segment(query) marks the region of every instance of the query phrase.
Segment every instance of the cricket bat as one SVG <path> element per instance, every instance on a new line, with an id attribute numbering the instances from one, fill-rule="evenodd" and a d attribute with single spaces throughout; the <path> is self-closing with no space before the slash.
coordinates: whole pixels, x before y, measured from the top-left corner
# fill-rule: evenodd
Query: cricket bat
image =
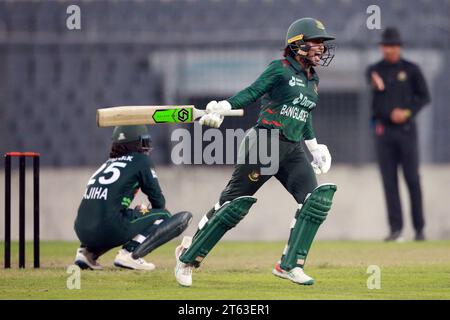
<path id="1" fill-rule="evenodd" d="M 98 109 L 96 118 L 97 122 L 97 126 L 102 127 L 125 125 L 149 125 L 165 123 L 190 123 L 204 115 L 207 114 L 206 110 L 201 110 L 197 109 L 192 105 L 166 105 L 164 106 L 122 106 Z M 229 110 L 221 114 L 224 116 L 243 116 L 245 111 L 241 109 L 239 110 Z"/>

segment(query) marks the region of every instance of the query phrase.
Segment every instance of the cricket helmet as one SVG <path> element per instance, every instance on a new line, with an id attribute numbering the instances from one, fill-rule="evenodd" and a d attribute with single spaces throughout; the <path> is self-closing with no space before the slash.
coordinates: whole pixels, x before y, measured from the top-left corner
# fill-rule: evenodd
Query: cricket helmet
<path id="1" fill-rule="evenodd" d="M 135 142 L 140 142 L 140 146 L 145 149 L 149 149 L 150 147 L 151 137 L 148 130 L 147 126 L 143 125 L 138 125 L 134 126 L 131 125 L 127 126 L 117 126 L 115 127 L 112 135 L 112 139 L 114 143 L 122 144 L 126 143 Z"/>
<path id="2" fill-rule="evenodd" d="M 299 52 L 306 53 L 310 50 L 310 46 L 306 44 L 306 41 L 317 40 L 329 41 L 335 39 L 335 37 L 327 33 L 324 25 L 318 20 L 308 17 L 299 19 L 293 22 L 288 29 L 286 36 L 285 44 L 297 55 Z M 334 45 L 324 44 L 325 49 L 321 59 L 321 66 L 328 66 L 333 58 L 334 56 Z"/>

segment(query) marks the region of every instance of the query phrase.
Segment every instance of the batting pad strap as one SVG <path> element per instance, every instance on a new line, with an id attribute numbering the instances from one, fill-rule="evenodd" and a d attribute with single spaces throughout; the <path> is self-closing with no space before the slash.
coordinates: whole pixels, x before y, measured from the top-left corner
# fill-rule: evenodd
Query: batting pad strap
<path id="1" fill-rule="evenodd" d="M 297 221 L 297 219 L 295 218 L 293 218 L 290 225 L 290 229 L 293 229 L 294 228 Z"/>
<path id="2" fill-rule="evenodd" d="M 136 247 L 132 254 L 133 259 L 141 258 L 148 254 L 163 244 L 171 240 L 179 235 L 187 228 L 189 224 L 192 219 L 192 213 L 184 211 L 173 215 L 169 218 L 164 220 L 160 223 L 148 237 Z"/>
<path id="3" fill-rule="evenodd" d="M 223 236 L 226 232 L 237 225 L 246 215 L 253 204 L 257 201 L 256 198 L 249 196 L 242 196 L 222 205 L 218 211 L 209 220 L 195 236 L 191 245 L 188 250 L 183 253 L 180 257 L 180 261 L 184 263 L 191 264 L 197 267 L 201 264 L 200 263 Z"/>
<path id="4" fill-rule="evenodd" d="M 198 225 L 198 228 L 201 229 L 205 226 L 208 221 L 208 218 L 205 214 L 200 221 Z"/>
<path id="5" fill-rule="evenodd" d="M 137 242 L 140 243 L 144 242 L 146 238 L 146 237 L 140 234 L 139 234 L 135 236 L 132 240 Z"/>
<path id="6" fill-rule="evenodd" d="M 313 190 L 313 191 L 305 201 L 302 207 L 297 212 L 297 219 L 289 239 L 287 250 L 281 260 L 281 268 L 288 271 L 298 266 L 303 267 L 307 256 L 315 236 L 320 226 L 326 218 L 331 207 L 334 194 L 337 189 L 336 185 L 332 184 L 319 185 L 316 189 Z"/>

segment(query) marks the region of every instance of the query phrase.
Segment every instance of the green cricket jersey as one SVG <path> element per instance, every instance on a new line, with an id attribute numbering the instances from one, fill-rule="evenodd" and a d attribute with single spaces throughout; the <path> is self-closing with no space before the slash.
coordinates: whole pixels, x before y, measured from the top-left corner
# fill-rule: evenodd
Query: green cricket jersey
<path id="1" fill-rule="evenodd" d="M 78 220 L 83 216 L 87 219 L 101 219 L 109 217 L 107 216 L 115 217 L 121 209 L 128 208 L 138 190 L 141 189 L 147 196 L 151 204 L 154 209 L 165 209 L 165 199 L 162 193 L 154 168 L 154 166 L 148 155 L 141 153 L 134 152 L 118 158 L 112 158 L 103 163 L 99 168 L 92 176 L 88 182 L 83 198 L 78 211 Z"/>
<path id="2" fill-rule="evenodd" d="M 311 112 L 315 107 L 318 101 L 318 87 L 319 79 L 313 68 L 311 71 L 311 78 L 308 79 L 306 72 L 302 66 L 296 60 L 291 57 L 285 59 L 273 61 L 253 84 L 228 99 L 233 109 L 241 108 L 249 104 L 254 102 L 261 97 L 262 106 L 258 121 L 258 126 L 262 127 L 280 129 L 281 133 L 289 140 L 299 142 L 302 138 L 306 140 L 315 138 L 315 134 L 313 129 Z"/>

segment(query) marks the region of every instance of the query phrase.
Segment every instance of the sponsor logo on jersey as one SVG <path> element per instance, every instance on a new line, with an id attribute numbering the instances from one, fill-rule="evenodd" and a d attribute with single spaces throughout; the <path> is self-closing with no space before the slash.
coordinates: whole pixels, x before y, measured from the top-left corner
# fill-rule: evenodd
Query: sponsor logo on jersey
<path id="1" fill-rule="evenodd" d="M 292 76 L 290 80 L 289 79 L 289 84 L 291 87 L 296 86 L 305 87 L 305 84 L 304 84 L 302 79 L 297 78 L 293 76 Z"/>
<path id="2" fill-rule="evenodd" d="M 301 104 L 299 105 L 309 109 L 313 109 L 316 105 L 316 103 L 310 100 L 307 96 L 302 93 L 300 93 L 298 97 L 293 100 L 293 105 Z"/>

